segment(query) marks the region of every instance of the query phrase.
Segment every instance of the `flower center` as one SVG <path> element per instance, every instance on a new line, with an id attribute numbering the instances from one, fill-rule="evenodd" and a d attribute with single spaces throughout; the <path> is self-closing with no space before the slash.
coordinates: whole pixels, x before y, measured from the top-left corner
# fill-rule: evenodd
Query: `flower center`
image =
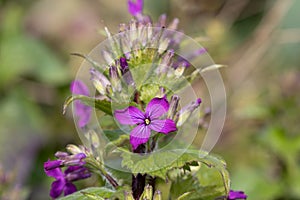
<path id="1" fill-rule="evenodd" d="M 144 121 L 146 125 L 149 125 L 151 121 L 149 120 L 151 119 L 146 118 Z"/>

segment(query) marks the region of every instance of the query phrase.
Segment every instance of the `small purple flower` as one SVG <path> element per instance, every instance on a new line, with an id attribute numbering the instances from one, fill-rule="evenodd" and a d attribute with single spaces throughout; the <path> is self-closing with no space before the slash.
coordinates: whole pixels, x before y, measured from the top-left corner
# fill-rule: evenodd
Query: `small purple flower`
<path id="1" fill-rule="evenodd" d="M 133 149 L 136 149 L 140 144 L 144 144 L 148 141 L 151 134 L 151 130 L 162 133 L 167 134 L 177 130 L 176 125 L 173 120 L 169 119 L 158 119 L 163 115 L 168 112 L 169 108 L 169 104 L 166 98 L 153 98 L 149 103 L 146 108 L 145 114 L 137 108 L 133 106 L 129 106 L 128 108 L 121 110 L 115 110 L 114 114 L 116 118 L 121 124 L 130 125 L 138 125 L 130 132 L 130 142 L 132 145 Z"/>
<path id="2" fill-rule="evenodd" d="M 57 198 L 62 194 L 60 193 L 64 193 L 65 196 L 73 193 L 77 190 L 75 185 L 71 182 L 78 180 L 87 178 L 91 176 L 91 174 L 85 167 L 81 166 L 69 166 L 64 172 L 64 174 L 61 169 L 62 168 L 55 168 L 50 170 L 46 170 L 46 168 L 44 164 L 45 172 L 47 176 L 55 178 L 55 181 L 52 183 L 50 192 L 50 196 L 53 198 Z"/>
<path id="3" fill-rule="evenodd" d="M 231 200 L 242 199 L 247 199 L 247 195 L 242 191 L 238 191 L 230 190 L 229 194 L 228 195 L 227 200 Z"/>
<path id="4" fill-rule="evenodd" d="M 128 0 L 128 9 L 131 15 L 136 16 L 142 13 L 143 7 L 143 0 L 135 0 L 135 2 L 132 1 L 134 0 Z"/>
<path id="5" fill-rule="evenodd" d="M 82 128 L 86 126 L 90 120 L 92 109 L 92 108 L 86 105 L 85 105 L 78 100 L 76 100 L 75 103 L 75 115 L 78 116 L 79 119 L 78 124 L 80 128 Z M 87 86 L 81 81 L 80 80 L 76 80 L 71 83 L 70 91 L 71 89 L 72 94 L 89 96 L 89 90 Z"/>

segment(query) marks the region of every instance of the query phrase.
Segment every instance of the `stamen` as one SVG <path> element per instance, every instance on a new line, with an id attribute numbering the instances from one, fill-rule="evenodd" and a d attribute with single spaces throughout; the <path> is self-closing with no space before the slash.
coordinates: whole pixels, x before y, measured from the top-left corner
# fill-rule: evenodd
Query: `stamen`
<path id="1" fill-rule="evenodd" d="M 147 118 L 145 120 L 145 124 L 148 125 L 149 125 L 151 121 Z"/>

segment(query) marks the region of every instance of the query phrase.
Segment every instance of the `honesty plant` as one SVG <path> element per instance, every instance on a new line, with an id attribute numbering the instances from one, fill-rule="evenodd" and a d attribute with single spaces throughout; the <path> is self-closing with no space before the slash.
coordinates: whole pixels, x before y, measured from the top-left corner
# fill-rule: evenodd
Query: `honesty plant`
<path id="1" fill-rule="evenodd" d="M 84 145 L 80 146 L 72 145 L 67 146 L 68 153 L 58 151 L 55 155 L 57 159 L 45 162 L 44 169 L 47 175 L 55 178 L 50 190 L 51 198 L 58 198 L 63 192 L 65 196 L 60 199 L 125 199 L 129 200 L 190 199 L 246 199 L 247 197 L 243 192 L 230 190 L 230 180 L 225 161 L 203 150 L 197 150 L 192 144 L 193 130 L 198 131 L 199 122 L 204 120 L 205 115 L 200 121 L 198 113 L 202 100 L 190 91 L 188 101 L 181 94 L 199 74 L 199 70 L 193 70 L 191 60 L 197 60 L 201 63 L 201 56 L 208 53 L 202 46 L 191 51 L 192 45 L 188 49 L 183 48 L 183 33 L 175 31 L 178 27 L 179 19 L 174 19 L 168 26 L 166 15 L 161 15 L 157 23 L 153 23 L 150 17 L 143 14 L 143 0 L 128 0 L 129 13 L 135 17 L 129 24 L 120 24 L 119 34 L 113 36 L 106 27 L 107 41 L 96 54 L 96 59 L 89 55 L 73 54 L 82 57 L 87 61 L 89 68 L 89 81 L 84 81 L 79 78 L 72 82 L 71 87 L 72 96 L 67 99 L 64 105 L 64 114 L 68 105 L 74 101 L 74 114 L 80 136 Z M 92 173 L 102 187 L 89 187 L 78 191 L 72 182 L 90 177 Z M 179 55 L 184 49 L 185 56 Z M 212 69 L 208 67 L 203 70 Z"/>

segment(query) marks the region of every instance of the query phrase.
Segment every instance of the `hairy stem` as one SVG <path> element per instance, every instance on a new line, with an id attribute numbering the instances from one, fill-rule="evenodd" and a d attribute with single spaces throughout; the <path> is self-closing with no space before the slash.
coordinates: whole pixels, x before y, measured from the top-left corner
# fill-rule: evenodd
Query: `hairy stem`
<path id="1" fill-rule="evenodd" d="M 146 173 L 145 175 L 139 174 L 135 175 L 137 176 L 132 175 L 132 189 L 133 197 L 137 200 L 138 200 L 143 192 L 144 188 L 146 184 Z M 144 144 L 142 144 L 138 146 L 137 149 L 133 150 L 134 153 L 144 153 L 146 148 Z"/>

